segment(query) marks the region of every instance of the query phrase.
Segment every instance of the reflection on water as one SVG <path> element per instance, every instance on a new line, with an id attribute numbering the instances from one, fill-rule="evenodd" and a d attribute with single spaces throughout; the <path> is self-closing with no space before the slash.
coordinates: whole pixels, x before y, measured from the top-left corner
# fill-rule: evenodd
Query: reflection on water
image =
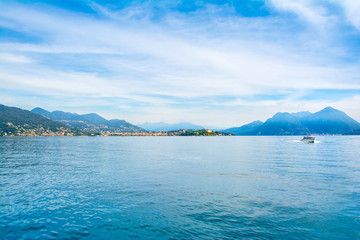
<path id="1" fill-rule="evenodd" d="M 319 144 L 304 144 L 295 137 L 78 137 L 0 138 L 0 239 L 135 239 L 232 239 L 236 238 L 251 239 L 360 239 L 359 223 L 360 207 L 360 138 L 356 136 L 319 136 Z"/>

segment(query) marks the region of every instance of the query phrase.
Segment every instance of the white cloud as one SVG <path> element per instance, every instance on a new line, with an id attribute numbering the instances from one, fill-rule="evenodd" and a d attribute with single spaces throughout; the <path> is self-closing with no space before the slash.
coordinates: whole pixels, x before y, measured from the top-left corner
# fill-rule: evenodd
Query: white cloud
<path id="1" fill-rule="evenodd" d="M 315 26 L 319 29 L 323 29 L 334 25 L 341 20 L 342 16 L 337 12 L 331 12 L 331 8 L 335 6 L 339 6 L 343 9 L 346 20 L 356 28 L 360 31 L 360 1 L 356 0 L 330 0 L 326 1 L 308 0 L 291 0 L 287 1 L 279 0 L 271 0 L 272 5 L 279 11 L 290 12 L 295 14 L 301 18 L 305 20 L 313 26 Z"/>
<path id="2" fill-rule="evenodd" d="M 322 5 L 316 4 L 319 1 L 307 0 L 291 0 L 287 1 L 281 0 L 271 0 L 271 1 L 275 8 L 281 11 L 285 11 L 294 13 L 303 19 L 307 21 L 313 25 L 322 28 L 328 24 L 330 16 L 327 10 Z"/>
<path id="3" fill-rule="evenodd" d="M 359 30 L 360 30 L 360 1 L 356 0 L 344 0 L 340 1 L 335 2 L 339 4 L 343 7 L 344 10 L 348 21 L 353 25 Z"/>
<path id="4" fill-rule="evenodd" d="M 1 18 L 23 32 L 39 38 L 39 42 L 31 43 L 0 42 L 0 50 L 8 53 L 0 55 L 0 61 L 8 62 L 6 66 L 0 66 L 0 83 L 8 89 L 27 91 L 41 95 L 52 95 L 79 99 L 75 104 L 84 106 L 90 98 L 124 98 L 133 103 L 150 104 L 152 109 L 147 111 L 145 107 L 138 107 L 138 112 L 127 113 L 128 120 L 142 119 L 152 121 L 169 121 L 176 122 L 180 115 L 204 124 L 200 119 L 212 119 L 211 124 L 232 124 L 239 121 L 243 122 L 260 115 L 268 117 L 273 111 L 293 111 L 302 110 L 304 103 L 292 94 L 313 89 L 360 89 L 360 67 L 355 64 L 343 64 L 339 59 L 339 55 L 334 49 L 343 48 L 326 40 L 327 33 L 323 31 L 324 36 L 312 35 L 306 29 L 299 32 L 294 31 L 278 18 L 244 18 L 236 16 L 222 18 L 208 13 L 206 9 L 190 16 L 179 13 L 166 16 L 163 20 L 153 21 L 146 13 L 147 9 L 140 6 L 119 11 L 113 11 L 97 4 L 92 6 L 104 15 L 99 19 L 84 15 L 77 15 L 66 11 L 35 9 L 31 9 L 19 4 L 5 6 Z M 278 10 L 294 12 L 309 23 L 321 28 L 331 27 L 328 21 L 334 17 L 325 9 L 308 1 L 284 1 L 272 0 Z M 173 109 L 171 104 L 182 104 L 182 99 L 187 99 L 216 96 L 236 96 L 234 100 L 224 102 L 213 102 L 214 109 L 202 109 L 192 105 L 190 109 Z M 284 93 L 290 92 L 292 95 L 281 100 L 250 101 L 240 97 L 258 94 L 275 94 L 279 92 Z M 129 112 L 129 107 L 125 103 L 108 101 L 109 105 L 121 104 L 117 108 Z M 245 116 L 240 110 L 255 108 L 247 111 L 253 114 Z M 15 63 L 28 63 L 21 70 Z M 232 116 L 228 123 L 224 122 L 223 116 Z M 169 98 L 152 97 L 152 95 L 167 95 Z M 219 117 L 211 117 L 214 113 Z M 240 111 L 235 114 L 234 109 Z"/>
<path id="5" fill-rule="evenodd" d="M 9 53 L 4 53 L 0 54 L 0 60 L 1 62 L 10 63 L 29 63 L 33 62 L 33 60 L 25 56 L 21 55 L 17 55 Z"/>

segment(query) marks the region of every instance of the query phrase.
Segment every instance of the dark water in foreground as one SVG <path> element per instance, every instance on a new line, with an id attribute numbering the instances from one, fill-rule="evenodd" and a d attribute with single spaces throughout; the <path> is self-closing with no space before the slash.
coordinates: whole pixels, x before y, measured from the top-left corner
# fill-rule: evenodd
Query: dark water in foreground
<path id="1" fill-rule="evenodd" d="M 235 239 L 360 239 L 360 136 L 335 136 L 319 137 L 318 143 L 310 144 L 293 141 L 301 137 L 70 137 L 0 138 L 0 239 Z"/>

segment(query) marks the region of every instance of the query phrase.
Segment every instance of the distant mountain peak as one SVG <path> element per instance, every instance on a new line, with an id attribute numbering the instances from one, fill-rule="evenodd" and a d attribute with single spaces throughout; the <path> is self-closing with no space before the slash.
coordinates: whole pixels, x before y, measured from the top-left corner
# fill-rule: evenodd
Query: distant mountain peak
<path id="1" fill-rule="evenodd" d="M 261 126 L 264 122 L 258 120 L 244 125 L 240 127 L 236 127 L 223 130 L 223 132 L 234 133 L 232 134 L 239 135 L 255 135 L 256 131 L 257 128 Z"/>
<path id="2" fill-rule="evenodd" d="M 297 117 L 296 117 L 291 114 L 287 112 L 280 112 L 276 113 L 272 118 L 269 118 L 266 122 L 276 121 L 291 120 L 297 120 Z"/>
<path id="3" fill-rule="evenodd" d="M 255 120 L 257 121 L 254 121 L 248 124 L 249 125 L 256 125 L 263 124 L 263 122 L 259 120 Z"/>
<path id="4" fill-rule="evenodd" d="M 291 113 L 291 115 L 292 115 L 299 118 L 309 116 L 307 115 L 313 114 L 311 112 L 307 111 L 299 111 L 301 112 Z"/>
<path id="5" fill-rule="evenodd" d="M 347 114 L 339 110 L 335 109 L 331 107 L 327 107 L 315 113 L 308 116 L 310 118 L 330 118 L 328 117 L 336 118 L 340 117 L 345 118 L 349 118 L 349 116 L 345 115 Z"/>
<path id="6" fill-rule="evenodd" d="M 97 123 L 97 124 L 106 122 L 107 120 L 99 115 L 95 113 L 90 113 L 86 114 L 80 115 L 80 118 L 85 121 L 93 123 Z"/>
<path id="7" fill-rule="evenodd" d="M 287 112 L 278 112 L 272 117 L 282 117 L 287 116 L 291 116 L 293 115 Z"/>
<path id="8" fill-rule="evenodd" d="M 341 111 L 336 109 L 329 106 L 325 108 L 318 112 L 325 112 L 323 113 L 327 112 L 325 113 L 330 112 L 343 112 Z"/>
<path id="9" fill-rule="evenodd" d="M 40 113 L 44 113 L 49 114 L 50 112 L 46 110 L 39 107 L 37 107 L 33 109 L 32 108 L 31 112 L 39 114 Z"/>
<path id="10" fill-rule="evenodd" d="M 95 117 L 99 117 L 104 118 L 99 115 L 95 113 L 88 113 L 86 114 L 81 115 L 84 116 Z"/>

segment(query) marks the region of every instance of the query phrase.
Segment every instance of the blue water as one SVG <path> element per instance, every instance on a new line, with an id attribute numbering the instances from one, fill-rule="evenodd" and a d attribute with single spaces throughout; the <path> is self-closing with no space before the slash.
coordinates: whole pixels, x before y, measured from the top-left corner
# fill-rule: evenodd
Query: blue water
<path id="1" fill-rule="evenodd" d="M 0 138 L 0 239 L 290 239 L 360 239 L 360 136 L 318 136 L 319 142 L 308 144 L 297 141 L 301 137 L 52 137 Z"/>

